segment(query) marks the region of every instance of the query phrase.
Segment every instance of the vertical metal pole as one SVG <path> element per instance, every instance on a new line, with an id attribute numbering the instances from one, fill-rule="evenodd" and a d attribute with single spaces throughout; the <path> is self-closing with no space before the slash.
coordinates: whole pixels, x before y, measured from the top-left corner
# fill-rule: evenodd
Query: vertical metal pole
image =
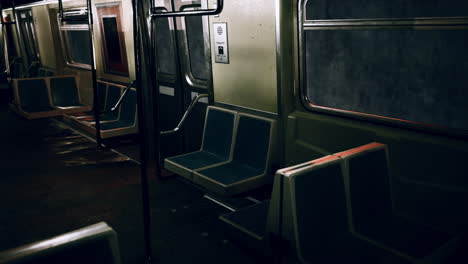
<path id="1" fill-rule="evenodd" d="M 21 75 L 13 71 L 15 78 L 24 78 L 27 70 L 27 66 L 26 67 L 25 63 L 27 64 L 27 58 L 26 45 L 21 32 L 19 16 L 17 15 L 16 8 L 16 4 L 14 0 L 12 0 L 12 15 L 16 26 L 16 38 L 18 45 L 18 49 L 16 49 L 17 57 L 22 59 Z M 12 32 L 13 33 L 11 37 L 14 39 L 13 37 L 15 34 Z M 10 70 L 10 76 L 11 74 L 11 68 Z M 16 69 L 18 68 L 14 68 L 12 69 Z"/>
<path id="2" fill-rule="evenodd" d="M 154 123 L 153 131 L 154 129 L 154 137 L 155 139 L 154 146 L 156 150 L 155 155 L 155 171 L 157 176 L 161 178 L 160 159 L 160 139 L 159 116 L 159 86 L 157 76 L 158 71 L 156 66 L 157 62 L 156 47 L 156 38 L 155 29 L 154 22 L 155 24 L 154 18 L 150 16 L 150 32 L 151 36 L 150 49 L 150 56 L 149 62 L 150 66 L 150 70 L 149 74 L 151 78 L 150 79 L 153 90 L 152 97 L 152 101 L 154 104 L 152 108 L 153 112 Z M 154 1 L 151 1 L 150 11 L 154 5 Z"/>
<path id="3" fill-rule="evenodd" d="M 93 29 L 93 18 L 92 5 L 91 0 L 87 0 L 88 22 L 90 38 L 90 46 L 91 50 L 90 54 L 91 62 L 90 62 L 92 78 L 93 98 L 93 105 L 95 121 L 96 137 L 96 144 L 98 149 L 101 149 L 103 147 L 101 137 L 100 121 L 99 96 L 98 88 L 97 83 L 97 76 L 95 64 L 95 56 L 96 58 L 94 43 L 95 43 Z"/>
<path id="4" fill-rule="evenodd" d="M 156 161 L 153 161 L 156 172 L 159 173 L 159 133 L 157 112 L 154 112 L 154 106 L 158 104 L 158 97 L 154 98 L 153 95 L 156 79 L 154 65 L 152 38 L 148 39 L 148 30 L 145 16 L 143 3 L 136 0 L 132 0 L 133 10 L 134 54 L 135 52 L 135 68 L 137 84 L 137 96 L 140 155 L 140 171 L 142 194 L 142 201 L 144 236 L 145 259 L 146 263 L 153 263 L 152 253 L 151 230 L 151 220 L 149 190 L 150 158 L 152 151 L 154 151 L 154 157 Z M 153 30 L 152 23 L 150 23 L 151 37 Z M 143 73 L 145 73 L 145 83 L 143 80 Z M 143 51 L 145 57 L 142 58 Z M 155 143 L 152 146 L 151 142 Z"/>
<path id="5" fill-rule="evenodd" d="M 2 42 L 4 54 L 5 72 L 8 75 L 5 77 L 9 77 L 9 69 L 8 65 L 10 60 L 9 61 L 9 57 L 6 38 L 5 33 L 5 27 L 6 25 L 3 20 L 3 6 L 1 0 L 0 3 L 0 15 L 2 30 L 1 28 L 2 34 Z"/>
<path id="6" fill-rule="evenodd" d="M 142 76 L 140 65 L 141 65 L 140 40 L 139 12 L 137 0 L 132 0 L 133 12 L 133 26 L 134 48 L 136 82 L 137 100 L 138 122 L 139 136 L 140 158 L 140 172 L 142 192 L 143 225 L 143 229 L 145 260 L 148 263 L 152 261 L 151 229 L 151 221 L 149 200 L 148 177 L 148 144 L 146 144 L 147 130 L 146 114 L 144 109 L 143 94 L 144 85 L 142 81 Z"/>
<path id="7" fill-rule="evenodd" d="M 59 11 L 60 21 L 62 22 L 64 17 L 63 16 L 63 5 L 62 0 L 60 0 L 58 1 Z"/>
<path id="8" fill-rule="evenodd" d="M 14 36 L 8 36 L 6 35 L 7 31 L 6 28 L 8 24 L 8 22 L 3 20 L 3 6 L 0 0 L 0 11 L 2 30 L 2 35 L 4 50 L 4 51 L 5 73 L 9 83 L 10 84 L 11 73 L 10 64 L 10 55 L 8 43 L 8 37 L 12 38 Z M 11 22 L 13 21 L 8 21 Z"/>

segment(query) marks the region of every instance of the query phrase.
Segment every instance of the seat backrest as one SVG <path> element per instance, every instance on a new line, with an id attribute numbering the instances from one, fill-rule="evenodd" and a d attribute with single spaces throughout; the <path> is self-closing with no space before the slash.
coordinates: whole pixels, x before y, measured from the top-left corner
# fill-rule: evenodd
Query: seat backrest
<path id="1" fill-rule="evenodd" d="M 358 232 L 367 229 L 377 223 L 391 219 L 392 211 L 391 188 L 388 168 L 387 149 L 386 145 L 379 143 L 371 143 L 366 145 L 338 153 L 334 154 L 342 159 L 345 169 L 345 176 L 348 182 L 347 190 L 349 194 L 352 224 L 353 228 Z"/>
<path id="2" fill-rule="evenodd" d="M 107 84 L 99 81 L 97 82 L 99 101 L 99 111 L 103 112 L 106 108 L 107 90 Z"/>
<path id="3" fill-rule="evenodd" d="M 206 114 L 204 131 L 203 135 L 202 150 L 215 154 L 225 159 L 228 159 L 231 153 L 232 146 L 232 142 L 236 124 L 236 112 L 216 107 L 209 106 Z"/>
<path id="4" fill-rule="evenodd" d="M 50 78 L 50 88 L 52 100 L 52 104 L 56 106 L 75 106 L 80 105 L 80 99 L 77 85 L 76 76 L 58 76 Z"/>
<path id="5" fill-rule="evenodd" d="M 342 171 L 342 165 L 338 157 L 332 156 L 328 156 L 312 161 L 309 165 L 286 173 L 285 177 L 291 182 L 285 186 L 290 186 L 292 215 L 294 229 L 295 245 L 299 258 L 304 262 L 312 263 L 313 262 L 326 263 L 335 253 L 340 247 L 339 242 L 348 234 L 349 228 L 349 224 L 347 214 L 347 207 L 344 182 Z"/>
<path id="6" fill-rule="evenodd" d="M 121 95 L 122 91 L 122 87 L 116 85 L 108 84 L 105 108 L 106 110 L 110 110 L 111 108 L 115 106 Z"/>
<path id="7" fill-rule="evenodd" d="M 50 264 L 69 263 L 71 264 L 88 263 L 120 264 L 120 259 L 117 236 L 114 230 L 105 223 L 101 222 L 84 228 L 49 239 L 2 252 L 0 252 L 0 263 L 17 264 Z"/>
<path id="8" fill-rule="evenodd" d="M 34 107 L 50 107 L 50 102 L 47 88 L 46 84 L 45 79 L 37 78 L 32 79 L 16 79 L 15 81 L 17 88 L 20 104 L 21 108 L 25 110 Z"/>
<path id="9" fill-rule="evenodd" d="M 123 99 L 123 100 L 120 106 L 120 115 L 119 120 L 125 122 L 131 123 L 133 124 L 135 123 L 136 113 L 137 104 L 136 91 L 135 89 L 130 89 Z"/>
<path id="10" fill-rule="evenodd" d="M 235 161 L 249 166 L 260 171 L 264 171 L 270 155 L 272 143 L 273 125 L 275 121 L 273 120 L 254 116 L 246 114 L 239 114 L 239 118 L 235 143 L 233 156 L 233 160 Z"/>

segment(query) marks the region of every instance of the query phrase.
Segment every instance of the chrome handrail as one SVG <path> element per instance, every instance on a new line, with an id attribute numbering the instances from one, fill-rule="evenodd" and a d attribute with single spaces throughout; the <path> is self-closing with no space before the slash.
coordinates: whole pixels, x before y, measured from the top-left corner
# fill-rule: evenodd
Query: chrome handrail
<path id="1" fill-rule="evenodd" d="M 195 105 L 199 100 L 201 98 L 210 96 L 207 94 L 198 94 L 192 101 L 182 117 L 180 121 L 176 127 L 174 129 L 166 131 L 161 131 L 160 134 L 162 135 L 166 135 L 175 133 L 180 130 L 180 129 L 183 125 L 185 121 L 191 112 Z"/>
<path id="2" fill-rule="evenodd" d="M 116 103 L 109 111 L 105 111 L 104 113 L 109 112 L 113 112 L 119 108 L 123 100 L 127 94 L 130 89 L 131 88 L 136 85 L 136 80 L 132 80 L 127 86 L 121 96 Z"/>

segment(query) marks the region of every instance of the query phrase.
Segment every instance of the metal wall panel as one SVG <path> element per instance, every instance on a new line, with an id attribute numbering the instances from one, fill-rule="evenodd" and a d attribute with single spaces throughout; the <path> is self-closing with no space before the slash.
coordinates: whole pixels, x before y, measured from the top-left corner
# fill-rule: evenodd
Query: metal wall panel
<path id="1" fill-rule="evenodd" d="M 263 111 L 277 113 L 276 42 L 275 7 L 274 2 L 263 0 L 257 1 L 226 1 L 224 9 L 219 17 L 210 17 L 211 46 L 214 47 L 213 33 L 213 23 L 222 22 L 227 22 L 229 57 L 229 64 L 221 64 L 214 61 L 215 56 L 212 50 L 212 58 L 214 97 L 216 102 L 234 105 Z"/>

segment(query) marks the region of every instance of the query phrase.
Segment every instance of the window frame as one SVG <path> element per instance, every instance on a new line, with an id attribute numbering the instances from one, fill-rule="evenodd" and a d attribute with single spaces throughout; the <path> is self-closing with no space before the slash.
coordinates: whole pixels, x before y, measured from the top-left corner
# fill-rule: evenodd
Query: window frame
<path id="1" fill-rule="evenodd" d="M 172 17 L 168 17 L 166 18 L 159 18 L 150 22 L 150 31 L 153 36 L 157 30 L 156 27 L 156 23 L 160 20 L 164 20 L 168 21 L 169 32 L 170 36 L 170 45 L 173 49 L 175 55 L 178 51 L 177 49 L 176 36 L 177 32 L 175 32 L 176 24 L 175 26 L 176 20 Z M 161 66 L 159 60 L 155 61 L 156 71 L 158 75 L 158 80 L 165 82 L 172 82 L 170 83 L 176 82 L 179 70 L 178 67 L 180 67 L 178 59 L 173 58 L 175 68 L 174 66 L 175 73 L 169 73 L 162 71 Z M 162 12 L 169 12 L 171 9 L 171 5 L 170 1 L 160 0 L 156 0 L 158 1 L 154 1 L 155 8 L 159 9 L 161 13 Z M 156 37 L 151 39 L 153 51 L 151 51 L 158 55 L 158 42 Z"/>
<path id="2" fill-rule="evenodd" d="M 321 113 L 336 116 L 366 121 L 372 123 L 381 124 L 394 127 L 426 132 L 427 133 L 448 136 L 457 138 L 468 139 L 468 130 L 458 129 L 437 125 L 402 119 L 336 108 L 317 105 L 312 102 L 307 95 L 307 80 L 305 72 L 306 66 L 306 55 L 305 31 L 312 30 L 360 30 L 397 29 L 412 29 L 416 30 L 435 29 L 468 29 L 468 17 L 431 17 L 419 18 L 415 17 L 405 18 L 393 18 L 345 19 L 311 20 L 306 20 L 306 7 L 308 0 L 300 0 L 298 3 L 297 15 L 298 39 L 299 85 L 297 94 L 303 107 L 310 112 Z"/>
<path id="3" fill-rule="evenodd" d="M 99 27 L 101 36 L 101 42 L 103 71 L 106 73 L 111 74 L 123 76 L 129 76 L 129 70 L 127 54 L 126 46 L 125 41 L 125 36 L 122 27 L 121 5 L 120 2 L 112 2 L 110 3 L 96 4 L 97 14 L 98 19 L 99 23 Z M 110 62 L 109 60 L 106 43 L 103 19 L 106 18 L 111 18 L 116 17 L 116 22 L 118 34 L 120 55 L 121 55 L 121 63 Z"/>
<path id="4" fill-rule="evenodd" d="M 60 18 L 59 12 L 57 12 L 58 29 L 61 43 L 62 47 L 63 56 L 65 60 L 66 66 L 70 67 L 88 70 L 92 70 L 91 64 L 86 64 L 78 62 L 73 61 L 69 49 L 68 38 L 64 32 L 69 31 L 87 31 L 90 35 L 90 29 L 88 24 L 63 24 Z M 64 10 L 64 13 L 71 12 L 83 12 L 87 14 L 86 7 L 76 7 L 68 10 Z"/>
<path id="5" fill-rule="evenodd" d="M 189 41 L 188 34 L 185 17 L 181 17 L 181 37 L 180 39 L 183 52 L 184 64 L 184 76 L 188 84 L 194 87 L 204 89 L 208 89 L 210 82 L 212 78 L 211 57 L 210 43 L 210 36 L 208 24 L 208 19 L 205 15 L 200 18 L 202 19 L 203 35 L 204 43 L 205 61 L 207 65 L 208 69 L 208 79 L 201 79 L 194 76 L 192 69 L 192 64 L 189 47 Z M 202 3 L 198 4 L 186 5 L 180 6 L 180 10 L 183 11 L 195 10 L 206 7 L 202 7 Z M 192 1 L 195 2 L 204 2 L 202 1 Z"/>

